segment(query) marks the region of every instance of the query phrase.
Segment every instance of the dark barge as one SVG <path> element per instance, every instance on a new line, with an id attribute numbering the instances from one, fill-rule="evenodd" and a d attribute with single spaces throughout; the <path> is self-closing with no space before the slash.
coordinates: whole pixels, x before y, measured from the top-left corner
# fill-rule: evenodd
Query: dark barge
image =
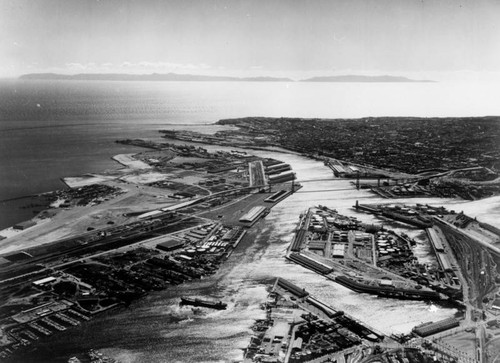
<path id="1" fill-rule="evenodd" d="M 222 310 L 226 309 L 227 308 L 227 304 L 222 302 L 223 301 L 217 301 L 219 302 L 195 298 L 181 297 L 181 305 L 190 305 L 200 307 L 205 307 L 213 309 Z"/>

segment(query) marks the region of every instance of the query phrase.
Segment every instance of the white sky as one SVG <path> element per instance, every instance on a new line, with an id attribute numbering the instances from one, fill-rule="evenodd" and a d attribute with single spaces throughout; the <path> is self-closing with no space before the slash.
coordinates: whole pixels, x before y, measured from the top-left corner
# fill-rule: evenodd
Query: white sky
<path id="1" fill-rule="evenodd" d="M 81 73 L 90 72 L 177 73 L 239 75 L 272 75 L 296 78 L 321 74 L 389 74 L 428 78 L 478 77 L 487 78 L 500 70 L 500 0 L 346 0 L 308 1 L 289 0 L 277 1 L 225 1 L 207 0 L 193 1 L 127 0 L 0 0 L 0 78 L 36 72 Z"/>

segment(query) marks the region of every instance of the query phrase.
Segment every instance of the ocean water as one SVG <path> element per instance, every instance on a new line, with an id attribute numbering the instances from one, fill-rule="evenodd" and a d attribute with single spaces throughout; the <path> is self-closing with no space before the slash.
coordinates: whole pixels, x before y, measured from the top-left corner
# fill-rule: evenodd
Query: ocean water
<path id="1" fill-rule="evenodd" d="M 348 118 L 372 116 L 479 116 L 500 114 L 500 105 L 495 97 L 500 92 L 500 84 L 478 83 L 467 84 L 447 83 L 392 83 L 380 84 L 358 83 L 329 83 L 189 82 L 86 82 L 64 81 L 13 81 L 0 81 L 0 201 L 61 187 L 59 177 L 116 167 L 109 157 L 129 149 L 114 143 L 118 138 L 158 137 L 157 130 L 164 127 L 183 128 L 190 125 L 194 127 L 213 123 L 220 119 L 249 116 Z M 214 127 L 206 127 L 210 131 L 214 131 Z"/>
<path id="2" fill-rule="evenodd" d="M 500 89 L 497 85 L 456 85 L 433 83 L 409 84 L 208 83 L 49 82 L 8 81 L 0 83 L 0 200 L 47 191 L 61 186 L 60 177 L 120 167 L 109 158 L 118 153 L 138 150 L 113 143 L 116 139 L 137 137 L 158 139 L 157 129 L 186 127 L 214 132 L 217 127 L 205 126 L 222 118 L 253 116 L 326 117 L 330 118 L 374 116 L 476 116 L 500 114 L 500 106 L 493 97 Z M 385 333 L 407 332 L 421 322 L 453 316 L 456 310 L 423 302 L 390 300 L 353 292 L 285 260 L 283 256 L 301 212 L 312 205 L 323 204 L 347 214 L 356 213 L 350 208 L 356 199 L 363 203 L 374 203 L 384 201 L 365 191 L 351 189 L 348 181 L 333 179 L 330 171 L 321 163 L 298 155 L 255 151 L 291 163 L 299 180 L 309 180 L 300 191 L 281 203 L 261 222 L 261 233 L 250 243 L 240 246 L 217 274 L 195 282 L 152 294 L 129 307 L 108 313 L 90 322 L 44 341 L 36 352 L 26 358 L 26 362 L 65 362 L 70 356 L 79 355 L 91 348 L 99 349 L 123 362 L 216 362 L 240 359 L 252 333 L 250 327 L 254 319 L 264 316 L 258 305 L 266 298 L 266 289 L 277 275 L 291 280 L 338 309 L 344 310 Z M 456 207 L 499 227 L 499 198 L 491 198 L 480 203 L 429 198 L 409 201 Z M 196 314 L 190 309 L 178 306 L 179 297 L 186 294 L 221 296 L 230 304 L 227 311 Z M 433 262 L 428 246 L 422 241 L 416 252 L 423 261 Z M 365 223 L 381 222 L 369 214 L 355 214 Z M 419 232 L 398 224 L 397 229 L 419 238 Z M 17 213 L 10 207 L 2 208 L 0 203 L 0 217 Z"/>
<path id="3" fill-rule="evenodd" d="M 319 162 L 296 155 L 277 153 L 271 153 L 272 157 L 281 159 L 292 164 L 299 179 L 315 179 L 319 181 L 305 183 L 300 191 L 276 206 L 266 218 L 259 223 L 260 232 L 255 239 L 245 245 L 241 244 L 216 275 L 149 295 L 126 308 L 107 314 L 64 334 L 59 334 L 46 341 L 28 361 L 39 362 L 62 362 L 70 356 L 80 354 L 91 348 L 96 348 L 124 362 L 223 362 L 242 359 L 242 348 L 246 347 L 252 334 L 250 327 L 255 319 L 264 318 L 264 312 L 259 309 L 259 304 L 265 301 L 268 287 L 272 284 L 275 277 L 283 277 L 305 288 L 311 293 L 336 308 L 345 311 L 384 333 L 408 333 L 413 326 L 427 321 L 443 319 L 454 315 L 457 310 L 426 302 L 381 299 L 371 295 L 356 293 L 299 266 L 286 261 L 284 255 L 301 212 L 313 205 L 324 204 L 342 213 L 354 215 L 366 223 L 381 222 L 369 214 L 357 213 L 352 209 L 353 201 L 357 199 L 362 203 L 383 201 L 366 191 L 351 189 L 348 181 L 331 178 L 331 171 Z M 228 304 L 228 310 L 196 314 L 188 307 L 179 307 L 178 301 L 185 294 L 201 296 L 207 295 L 225 300 Z M 418 201 L 439 205 L 443 201 L 430 198 Z M 419 252 L 422 258 L 432 260 L 428 250 Z M 399 228 L 411 234 L 415 230 L 399 226 Z"/>

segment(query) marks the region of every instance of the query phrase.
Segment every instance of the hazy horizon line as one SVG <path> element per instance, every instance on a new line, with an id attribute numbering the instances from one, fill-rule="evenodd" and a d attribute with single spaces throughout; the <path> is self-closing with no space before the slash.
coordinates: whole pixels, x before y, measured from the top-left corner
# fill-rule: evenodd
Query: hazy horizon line
<path id="1" fill-rule="evenodd" d="M 455 71 L 405 71 L 363 70 L 346 69 L 342 70 L 269 70 L 263 69 L 241 70 L 232 69 L 222 70 L 223 69 L 164 70 L 134 69 L 134 70 L 84 69 L 80 71 L 57 68 L 50 68 L 48 69 L 35 69 L 31 72 L 25 72 L 12 75 L 0 75 L 0 80 L 16 80 L 23 76 L 33 74 L 53 74 L 67 76 L 100 74 L 104 75 L 106 74 L 141 75 L 145 76 L 154 74 L 161 75 L 171 74 L 216 77 L 249 78 L 267 77 L 270 78 L 287 78 L 294 81 L 299 81 L 315 77 L 357 76 L 376 77 L 380 76 L 399 77 L 404 77 L 414 81 L 421 81 L 444 82 L 448 81 L 469 82 L 500 82 L 500 72 L 492 71 L 483 71 L 481 72 L 467 69 Z"/>
<path id="2" fill-rule="evenodd" d="M 177 79 L 160 78 L 170 76 L 179 77 L 178 81 L 196 81 L 197 76 L 200 80 L 209 81 L 249 81 L 258 80 L 265 81 L 266 79 L 284 82 L 288 81 L 293 82 L 303 82 L 307 81 L 316 82 L 354 82 L 357 77 L 361 83 L 364 79 L 367 82 L 398 82 L 402 83 L 407 82 L 438 82 L 430 79 L 416 79 L 400 75 L 386 74 L 364 74 L 354 73 L 336 74 L 332 75 L 324 74 L 306 77 L 292 77 L 281 75 L 263 75 L 265 74 L 237 76 L 225 74 L 209 75 L 195 72 L 183 73 L 169 71 L 171 72 L 151 72 L 147 73 L 125 72 L 87 72 L 69 73 L 43 72 L 25 73 L 16 78 L 28 80 L 30 79 L 43 79 L 64 80 L 70 78 L 83 81 L 88 80 L 95 80 L 92 76 L 105 78 L 108 77 L 117 77 L 117 79 L 110 79 L 120 81 L 119 77 L 137 77 L 139 81 L 141 77 L 158 77 L 158 79 L 150 79 L 152 81 L 176 81 Z M 123 79 L 126 80 L 134 80 L 132 79 Z M 190 77 L 194 79 L 187 79 Z"/>

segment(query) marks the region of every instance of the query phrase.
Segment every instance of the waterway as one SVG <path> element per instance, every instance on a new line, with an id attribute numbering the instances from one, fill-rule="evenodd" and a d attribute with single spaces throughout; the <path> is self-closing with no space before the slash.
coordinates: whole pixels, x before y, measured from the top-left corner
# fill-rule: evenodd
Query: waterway
<path id="1" fill-rule="evenodd" d="M 500 85 L 495 83 L 379 83 L 233 82 L 97 82 L 1 80 L 0 88 L 0 229 L 17 222 L 31 218 L 34 210 L 18 208 L 31 201 L 3 202 L 8 199 L 64 188 L 59 178 L 79 174 L 117 168 L 110 156 L 126 151 L 123 145 L 115 144 L 115 139 L 150 137 L 158 136 L 157 130 L 164 128 L 183 128 L 212 124 L 220 119 L 251 116 L 321 118 L 353 118 L 373 116 L 413 116 L 430 117 L 499 115 L 500 103 L 496 100 Z M 214 129 L 206 125 L 203 130 Z"/>
<path id="2" fill-rule="evenodd" d="M 294 154 L 277 152 L 251 151 L 256 154 L 276 158 L 290 163 L 297 174 L 298 180 L 319 180 L 304 182 L 301 190 L 277 205 L 266 218 L 255 226 L 260 230 L 254 239 L 241 244 L 216 275 L 150 295 L 134 303 L 128 308 L 109 313 L 66 333 L 56 335 L 45 342 L 33 358 L 33 362 L 62 362 L 70 356 L 80 354 L 90 348 L 96 348 L 123 362 L 220 362 L 242 359 L 242 350 L 249 342 L 253 320 L 264 316 L 258 305 L 263 302 L 275 277 L 282 277 L 306 288 L 309 292 L 337 309 L 345 311 L 384 333 L 407 333 L 414 326 L 423 322 L 451 317 L 456 313 L 455 309 L 428 302 L 391 300 L 354 292 L 284 259 L 285 251 L 293 236 L 293 232 L 301 212 L 311 206 L 320 204 L 337 209 L 340 213 L 354 215 L 366 223 L 382 223 L 376 217 L 363 213 L 357 213 L 351 208 L 357 199 L 361 203 L 373 203 L 388 202 L 364 190 L 355 190 L 348 181 L 333 178 L 330 170 L 320 162 Z M 182 295 L 209 296 L 222 299 L 228 303 L 228 310 L 195 312 L 189 307 L 179 307 L 178 302 Z M 416 248 L 416 255 L 423 260 L 432 263 L 434 259 L 428 244 L 419 231 L 400 224 L 395 224 L 390 227 L 416 237 L 421 241 Z M 467 203 L 435 198 L 420 198 L 400 201 L 408 203 L 421 203 L 473 209 L 474 202 Z M 485 200 L 482 208 L 494 213 L 496 205 L 494 201 Z"/>
<path id="3" fill-rule="evenodd" d="M 138 150 L 113 143 L 117 139 L 149 137 L 158 138 L 157 129 L 198 127 L 224 118 L 250 116 L 347 118 L 373 116 L 478 116 L 499 114 L 498 85 L 447 84 L 443 83 L 401 84 L 218 83 L 180 82 L 39 82 L 9 81 L 0 85 L 0 200 L 62 188 L 59 178 L 120 167 L 109 158 L 115 154 Z M 251 151 L 256 154 L 273 157 L 290 163 L 297 174 L 298 180 L 314 180 L 303 183 L 302 189 L 276 206 L 257 226 L 259 230 L 254 239 L 241 244 L 217 274 L 194 282 L 151 294 L 128 307 L 107 313 L 89 322 L 43 341 L 24 362 L 66 362 L 70 356 L 80 356 L 90 348 L 98 349 L 122 362 L 220 362 L 240 359 L 252 333 L 250 327 L 255 319 L 264 315 L 259 307 L 275 277 L 283 277 L 305 288 L 328 304 L 348 313 L 385 333 L 405 333 L 418 323 L 454 316 L 456 310 L 429 303 L 383 299 L 365 294 L 358 294 L 285 260 L 284 255 L 301 212 L 314 205 L 322 204 L 346 214 L 353 214 L 366 223 L 383 222 L 370 215 L 355 212 L 351 207 L 357 199 L 361 203 L 387 202 L 363 190 L 355 191 L 348 181 L 333 179 L 330 170 L 320 163 L 291 153 Z M 439 205 L 458 210 L 500 227 L 500 196 L 476 202 L 469 202 L 431 198 L 406 200 L 402 202 Z M 228 302 L 228 310 L 195 312 L 189 307 L 178 307 L 179 298 L 184 295 L 212 296 Z M 414 253 L 425 262 L 434 262 L 428 243 L 418 230 L 395 224 L 392 228 L 406 232 L 420 241 Z M 33 212 L 0 202 L 0 225 L 29 218 Z"/>

